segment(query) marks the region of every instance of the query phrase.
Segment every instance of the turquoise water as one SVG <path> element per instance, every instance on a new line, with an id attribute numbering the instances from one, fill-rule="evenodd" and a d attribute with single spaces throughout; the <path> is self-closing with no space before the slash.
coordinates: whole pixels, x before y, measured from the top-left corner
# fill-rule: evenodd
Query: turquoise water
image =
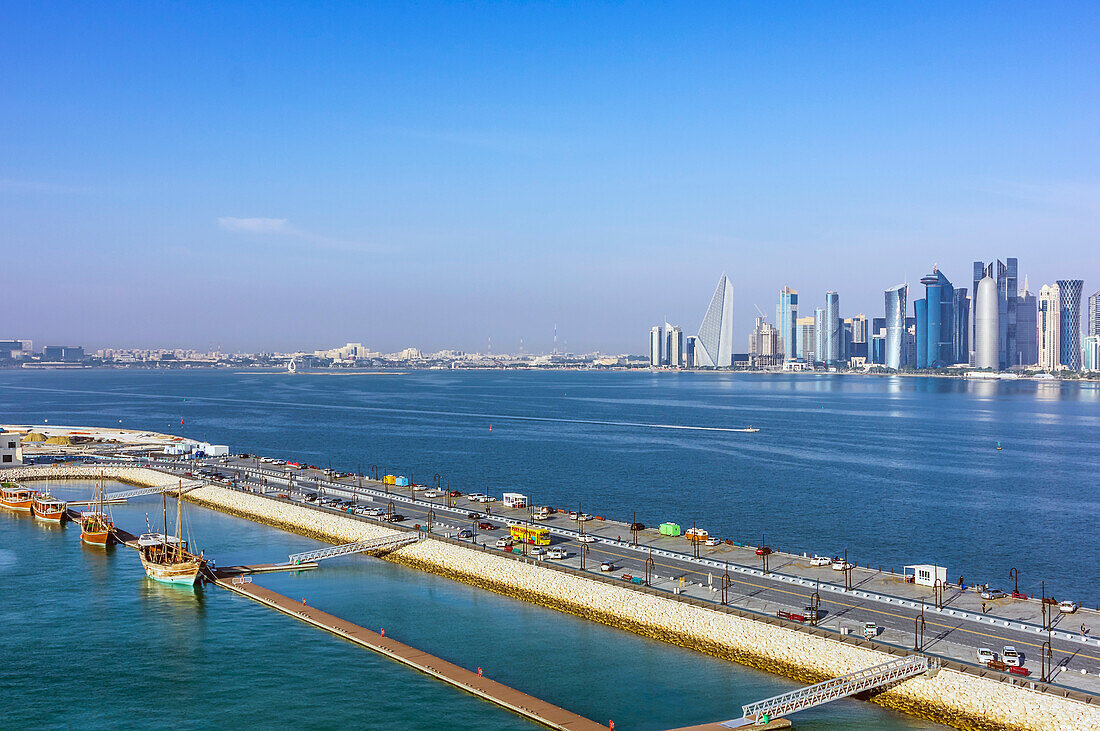
<path id="1" fill-rule="evenodd" d="M 134 551 L 118 546 L 106 551 L 82 546 L 77 526 L 48 527 L 24 515 L 0 513 L 0 616 L 6 631 L 0 635 L 0 727 L 173 728 L 291 727 L 322 728 L 360 727 L 533 729 L 538 726 L 386 659 L 216 587 L 188 588 L 158 584 L 145 577 Z M 797 686 L 790 681 L 362 555 L 327 561 L 319 571 L 256 578 L 266 586 L 309 603 L 470 668 L 482 667 L 488 676 L 602 722 L 612 718 L 620 729 L 658 729 L 735 717 L 741 705 Z M 192 540 L 223 564 L 280 560 L 288 553 L 318 545 L 315 541 L 193 506 L 186 506 Z M 883 728 L 898 729 L 939 728 L 859 701 L 845 701 L 799 714 L 799 729 Z M 113 510 L 117 524 L 134 532 L 160 520 L 160 500 L 145 498 Z M 57 483 L 57 492 L 72 499 L 91 494 L 91 483 Z"/>

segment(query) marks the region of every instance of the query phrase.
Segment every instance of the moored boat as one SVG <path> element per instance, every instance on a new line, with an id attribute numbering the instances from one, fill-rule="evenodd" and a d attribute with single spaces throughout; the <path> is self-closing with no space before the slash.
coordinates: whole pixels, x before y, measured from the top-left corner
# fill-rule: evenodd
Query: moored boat
<path id="1" fill-rule="evenodd" d="M 0 505 L 9 509 L 24 512 L 30 512 L 36 495 L 37 491 L 22 486 L 15 483 L 6 482 L 0 488 Z"/>
<path id="2" fill-rule="evenodd" d="M 60 523 L 66 515 L 67 503 L 54 497 L 48 492 L 42 492 L 35 495 L 32 504 L 32 512 L 36 518 L 48 522 L 53 522 Z"/>
<path id="3" fill-rule="evenodd" d="M 166 498 L 161 497 L 164 501 L 164 531 L 160 533 L 149 532 L 140 536 L 137 541 L 140 560 L 148 577 L 157 581 L 173 584 L 195 585 L 206 562 L 202 554 L 196 555 L 191 552 L 189 542 L 182 538 L 182 482 L 181 491 L 177 495 L 177 512 L 176 535 L 169 535 L 167 529 Z"/>
<path id="4" fill-rule="evenodd" d="M 81 513 L 81 541 L 89 545 L 106 547 L 112 540 L 114 525 L 106 510 L 102 478 L 97 483 L 96 493 L 91 508 Z"/>

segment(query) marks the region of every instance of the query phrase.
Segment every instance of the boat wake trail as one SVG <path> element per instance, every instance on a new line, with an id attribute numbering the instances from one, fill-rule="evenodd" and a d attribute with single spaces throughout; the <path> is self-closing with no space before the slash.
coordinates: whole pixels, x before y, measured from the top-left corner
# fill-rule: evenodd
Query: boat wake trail
<path id="1" fill-rule="evenodd" d="M 99 395 L 117 397 L 121 396 L 154 400 L 178 401 L 185 398 L 190 402 L 230 403 L 260 406 L 277 406 L 306 409 L 321 409 L 347 411 L 358 411 L 404 415 L 440 416 L 468 419 L 552 423 L 644 429 L 733 433 L 749 433 L 758 431 L 750 427 L 745 428 L 668 424 L 603 420 L 579 419 L 526 415 L 485 413 L 423 409 L 407 409 L 390 407 L 341 404 L 310 403 L 191 395 L 186 396 L 110 391 L 105 391 L 2 385 L 0 388 L 15 390 L 45 392 Z"/>

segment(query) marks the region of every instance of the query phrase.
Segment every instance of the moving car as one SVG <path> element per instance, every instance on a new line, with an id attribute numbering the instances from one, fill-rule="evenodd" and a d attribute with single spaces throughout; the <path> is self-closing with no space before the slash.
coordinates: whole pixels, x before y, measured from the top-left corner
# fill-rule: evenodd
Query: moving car
<path id="1" fill-rule="evenodd" d="M 810 561 L 810 566 L 827 566 L 831 565 L 832 561 L 829 557 L 815 554 Z"/>
<path id="2" fill-rule="evenodd" d="M 577 537 L 577 541 L 584 543 L 590 543 L 597 542 L 597 538 L 590 534 L 582 534 Z"/>
<path id="3" fill-rule="evenodd" d="M 470 539 L 473 535 L 471 530 L 466 528 L 458 530 L 457 537 L 461 539 Z"/>
<path id="4" fill-rule="evenodd" d="M 1063 600 L 1058 604 L 1059 612 L 1069 614 L 1075 613 L 1079 608 L 1077 603 L 1070 600 Z"/>
<path id="5" fill-rule="evenodd" d="M 469 519 L 477 519 L 481 517 L 481 514 L 477 512 L 471 511 L 472 512 L 468 512 L 466 517 Z"/>
<path id="6" fill-rule="evenodd" d="M 496 526 L 489 522 L 482 521 L 478 523 L 478 528 L 482 530 L 495 530 Z"/>
<path id="7" fill-rule="evenodd" d="M 989 600 L 1005 598 L 1007 595 L 1001 589 L 985 589 L 980 593 L 981 598 Z"/>
<path id="8" fill-rule="evenodd" d="M 547 552 L 547 557 L 551 559 L 564 559 L 568 556 L 566 549 L 560 546 L 551 547 Z"/>
<path id="9" fill-rule="evenodd" d="M 977 660 L 979 664 L 986 665 L 990 662 L 996 660 L 996 655 L 991 649 L 982 647 L 977 650 Z"/>
<path id="10" fill-rule="evenodd" d="M 1001 654 L 1001 660 L 1007 665 L 1011 667 L 1018 667 L 1022 666 L 1022 657 L 1015 648 L 1013 645 L 1005 645 Z"/>

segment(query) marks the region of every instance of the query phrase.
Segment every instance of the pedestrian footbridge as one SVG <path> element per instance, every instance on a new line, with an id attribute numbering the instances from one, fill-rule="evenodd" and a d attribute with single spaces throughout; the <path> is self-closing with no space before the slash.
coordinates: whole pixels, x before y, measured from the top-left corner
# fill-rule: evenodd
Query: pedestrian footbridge
<path id="1" fill-rule="evenodd" d="M 167 484 L 154 487 L 140 488 L 103 495 L 106 501 L 123 500 L 130 498 L 146 495 L 165 493 L 171 493 L 180 491 L 185 493 L 196 488 L 203 487 L 205 483 L 197 479 L 174 484 Z"/>
<path id="2" fill-rule="evenodd" d="M 743 706 L 743 718 L 719 723 L 719 728 L 736 728 L 757 724 L 764 724 L 772 719 L 860 693 L 889 685 L 938 669 L 938 665 L 925 656 L 913 655 L 893 660 L 813 685 Z"/>
<path id="3" fill-rule="evenodd" d="M 288 563 L 293 564 L 312 562 L 349 554 L 381 550 L 392 550 L 419 540 L 419 533 L 399 533 L 392 535 L 372 538 L 359 541 L 290 555 Z"/>

